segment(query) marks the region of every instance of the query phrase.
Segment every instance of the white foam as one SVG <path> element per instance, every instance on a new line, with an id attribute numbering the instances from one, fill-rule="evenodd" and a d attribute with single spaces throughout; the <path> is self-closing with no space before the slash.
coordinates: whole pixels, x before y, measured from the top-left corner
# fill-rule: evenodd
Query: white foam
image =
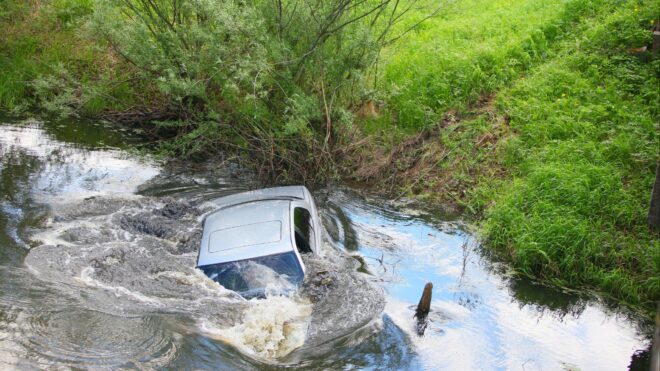
<path id="1" fill-rule="evenodd" d="M 137 300 L 141 302 L 161 307 L 165 305 L 161 300 L 155 299 L 142 294 L 141 293 L 132 291 L 122 286 L 113 286 L 105 284 L 93 278 L 91 275 L 94 270 L 92 267 L 86 267 L 81 272 L 80 276 L 75 278 L 80 282 L 90 287 L 100 288 L 113 293 L 116 297 L 127 296 Z"/>
<path id="2" fill-rule="evenodd" d="M 264 359 L 281 358 L 304 344 L 312 310 L 312 304 L 294 298 L 281 296 L 273 296 L 266 299 L 254 299 L 250 301 L 250 306 L 244 313 L 242 322 L 235 326 L 223 329 L 215 326 L 212 322 L 206 320 L 199 323 L 200 328 L 210 336 L 228 342 L 243 352 Z"/>

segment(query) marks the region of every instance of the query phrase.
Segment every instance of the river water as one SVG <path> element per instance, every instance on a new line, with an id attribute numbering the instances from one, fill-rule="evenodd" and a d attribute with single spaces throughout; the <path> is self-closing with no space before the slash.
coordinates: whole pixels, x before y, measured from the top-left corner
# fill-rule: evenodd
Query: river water
<path id="1" fill-rule="evenodd" d="M 212 208 L 209 199 L 260 186 L 248 172 L 230 163 L 163 164 L 135 154 L 132 149 L 142 141 L 136 135 L 91 122 L 45 122 L 0 118 L 0 369 L 273 369 L 284 367 L 315 369 L 488 370 L 619 370 L 643 366 L 649 351 L 649 324 L 638 315 L 614 307 L 590 295 L 564 292 L 510 275 L 506 265 L 489 260 L 468 227 L 457 218 L 425 205 L 367 197 L 349 188 L 334 186 L 313 190 L 324 224 L 323 256 L 305 258 L 309 271 L 301 292 L 285 297 L 274 296 L 247 301 L 209 280 L 194 268 L 202 218 Z M 413 310 L 427 281 L 434 283 L 431 312 L 423 335 L 418 334 Z"/>

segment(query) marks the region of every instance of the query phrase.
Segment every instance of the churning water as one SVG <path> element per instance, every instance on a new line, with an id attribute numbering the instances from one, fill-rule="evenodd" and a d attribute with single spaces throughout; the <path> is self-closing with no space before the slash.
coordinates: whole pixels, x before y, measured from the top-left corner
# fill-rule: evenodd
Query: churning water
<path id="1" fill-rule="evenodd" d="M 489 261 L 463 223 L 418 205 L 367 198 L 347 188 L 331 187 L 314 191 L 325 229 L 322 257 L 304 257 L 308 272 L 303 288 L 296 294 L 246 300 L 208 279 L 194 267 L 203 216 L 211 210 L 210 199 L 259 186 L 250 174 L 231 164 L 164 165 L 132 155 L 127 149 L 141 139 L 94 123 L 69 122 L 54 124 L 31 121 L 14 121 L 0 125 L 0 369 L 83 368 L 261 369 L 285 366 L 318 369 L 546 369 L 619 370 L 644 359 L 649 343 L 646 325 L 636 314 L 610 308 L 594 297 L 566 293 L 508 276 L 506 266 Z M 432 309 L 424 336 L 417 335 L 413 313 L 423 287 L 428 280 L 434 283 Z"/>

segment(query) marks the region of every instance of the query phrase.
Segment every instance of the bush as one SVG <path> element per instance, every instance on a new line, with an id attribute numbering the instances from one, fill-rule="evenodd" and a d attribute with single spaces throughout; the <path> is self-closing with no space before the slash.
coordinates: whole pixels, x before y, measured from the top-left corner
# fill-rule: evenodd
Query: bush
<path id="1" fill-rule="evenodd" d="M 368 2 L 351 0 L 332 2 L 317 0 L 300 5 L 297 1 L 163 0 L 155 1 L 137 0 L 104 1 L 96 5 L 90 26 L 96 33 L 107 41 L 114 52 L 136 68 L 142 81 L 151 82 L 170 104 L 168 109 L 177 113 L 178 120 L 161 123 L 161 127 L 177 128 L 179 147 L 186 152 L 217 147 L 242 148 L 251 152 L 261 165 L 267 165 L 267 172 L 279 172 L 298 177 L 325 176 L 333 161 L 332 145 L 337 141 L 336 123 L 346 119 L 346 111 L 361 95 L 365 74 L 375 61 L 381 47 L 408 30 L 397 29 L 399 34 L 391 35 L 390 31 L 413 6 L 418 6 L 422 1 L 412 0 L 403 4 L 388 0 Z M 214 120 L 221 135 L 209 135 L 207 123 Z M 301 158 L 309 158 L 312 153 L 311 168 L 299 164 Z M 274 146 L 273 150 L 264 151 L 263 146 Z"/>

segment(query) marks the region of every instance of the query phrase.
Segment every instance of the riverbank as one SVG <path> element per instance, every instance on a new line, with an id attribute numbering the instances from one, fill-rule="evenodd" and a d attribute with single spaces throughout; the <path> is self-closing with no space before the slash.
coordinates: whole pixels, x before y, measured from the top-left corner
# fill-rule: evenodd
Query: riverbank
<path id="1" fill-rule="evenodd" d="M 406 113 L 397 124 L 375 117 L 366 126 L 383 144 L 364 152 L 353 175 L 397 196 L 414 196 L 423 200 L 453 204 L 478 218 L 483 238 L 496 254 L 513 264 L 517 271 L 562 286 L 591 289 L 651 312 L 660 295 L 660 241 L 645 223 L 660 145 L 660 89 L 658 56 L 650 53 L 651 34 L 660 4 L 656 2 L 564 2 L 538 8 L 526 18 L 516 18 L 500 8 L 499 16 L 507 18 L 509 29 L 494 21 L 493 31 L 486 26 L 471 34 L 471 24 L 480 24 L 481 13 L 448 21 L 463 25 L 450 31 L 465 36 L 454 51 L 444 38 L 434 41 L 432 25 L 406 45 L 411 50 L 421 47 L 421 51 L 395 55 L 389 68 L 397 73 L 384 73 L 385 85 L 400 87 L 383 116 Z M 468 54 L 454 65 L 448 59 L 462 51 Z M 398 138 L 385 132 L 408 133 L 412 125 L 417 134 L 401 134 Z M 438 21 L 439 34 L 446 33 L 445 23 Z M 499 14 L 486 6 L 485 14 Z M 525 29 L 524 36 L 516 35 L 515 30 Z M 530 2 L 517 2 L 523 9 Z"/>
<path id="2" fill-rule="evenodd" d="M 259 157 L 253 164 L 279 172 L 270 182 L 297 182 L 307 173 L 311 182 L 337 176 L 368 184 L 395 197 L 412 196 L 432 203 L 451 203 L 477 219 L 482 237 L 494 253 L 510 262 L 517 271 L 557 285 L 594 290 L 642 310 L 652 310 L 660 295 L 660 243 L 657 235 L 648 230 L 645 219 L 660 143 L 657 124 L 660 120 L 659 59 L 648 51 L 653 25 L 659 18 L 659 1 L 558 1 L 521 0 L 512 2 L 465 0 L 447 4 L 438 15 L 382 51 L 380 64 L 365 75 L 361 104 L 344 100 L 346 109 L 331 112 L 325 85 L 310 81 L 312 95 L 298 95 L 283 106 L 249 105 L 249 111 L 223 111 L 231 102 L 248 102 L 216 94 L 212 85 L 203 97 L 213 102 L 201 121 L 170 121 L 180 113 L 171 112 L 171 97 L 155 82 L 141 76 L 139 68 L 117 54 L 110 42 L 93 35 L 86 25 L 94 11 L 93 2 L 78 0 L 57 1 L 47 5 L 36 2 L 7 1 L 0 15 L 8 36 L 0 42 L 0 70 L 9 72 L 0 77 L 0 105 L 15 111 L 37 106 L 55 115 L 102 116 L 125 123 L 136 117 L 147 117 L 139 123 L 159 139 L 164 153 L 186 156 L 208 156 L 221 144 L 244 155 Z M 248 113 L 279 123 L 268 135 L 255 139 L 231 124 Z M 315 93 L 326 106 L 309 99 Z"/>

